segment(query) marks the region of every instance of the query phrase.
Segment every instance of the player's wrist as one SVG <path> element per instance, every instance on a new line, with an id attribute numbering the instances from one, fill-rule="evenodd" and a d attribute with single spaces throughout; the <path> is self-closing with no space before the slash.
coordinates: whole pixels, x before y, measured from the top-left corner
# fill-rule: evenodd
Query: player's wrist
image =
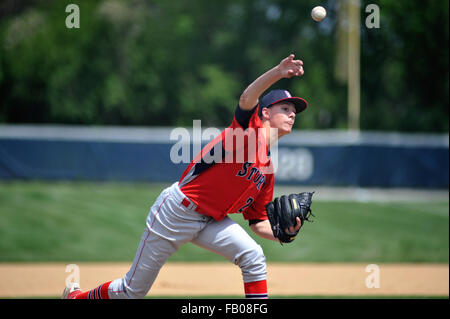
<path id="1" fill-rule="evenodd" d="M 281 64 L 279 64 L 272 69 L 274 74 L 275 80 L 276 81 L 277 81 L 281 79 L 287 77 L 283 74 L 283 70 Z"/>

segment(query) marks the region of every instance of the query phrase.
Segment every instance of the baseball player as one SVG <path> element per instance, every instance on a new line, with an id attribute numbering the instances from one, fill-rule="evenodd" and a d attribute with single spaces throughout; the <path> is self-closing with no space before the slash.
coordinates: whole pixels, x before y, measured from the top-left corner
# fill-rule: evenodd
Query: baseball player
<path id="1" fill-rule="evenodd" d="M 65 289 L 62 298 L 67 299 L 99 299 L 144 298 L 154 282 L 161 268 L 172 254 L 184 243 L 190 242 L 220 255 L 239 266 L 242 272 L 245 296 L 249 298 L 267 298 L 266 261 L 262 248 L 249 236 L 247 232 L 227 215 L 234 213 L 242 213 L 244 218 L 249 221 L 250 228 L 259 236 L 270 240 L 281 241 L 274 234 L 274 228 L 267 216 L 266 205 L 273 200 L 274 175 L 269 149 L 279 138 L 291 132 L 296 115 L 307 108 L 307 103 L 304 99 L 291 96 L 287 90 L 272 90 L 259 101 L 260 96 L 276 82 L 284 78 L 300 77 L 304 74 L 303 62 L 294 58 L 294 54 L 290 54 L 277 65 L 260 76 L 244 90 L 240 97 L 231 125 L 202 149 L 185 170 L 179 181 L 162 191 L 151 208 L 146 220 L 146 226 L 131 267 L 124 277 L 105 283 L 90 291 L 82 292 L 77 283 Z M 286 242 L 292 241 L 302 224 L 302 219 L 297 217 L 282 230 L 291 236 Z M 236 140 L 241 142 L 229 143 Z"/>

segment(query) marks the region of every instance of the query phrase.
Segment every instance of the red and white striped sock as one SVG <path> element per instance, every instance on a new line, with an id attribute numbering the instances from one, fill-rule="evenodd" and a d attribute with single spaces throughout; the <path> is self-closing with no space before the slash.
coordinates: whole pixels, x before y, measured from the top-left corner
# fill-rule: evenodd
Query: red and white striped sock
<path id="1" fill-rule="evenodd" d="M 257 299 L 267 299 L 268 297 L 267 284 L 267 280 L 263 280 L 259 281 L 251 282 L 244 283 L 245 296 L 246 298 Z"/>
<path id="2" fill-rule="evenodd" d="M 80 293 L 76 295 L 75 299 L 109 299 L 108 290 L 109 284 L 110 286 L 111 281 L 101 285 L 94 289 L 90 290 L 89 291 Z"/>

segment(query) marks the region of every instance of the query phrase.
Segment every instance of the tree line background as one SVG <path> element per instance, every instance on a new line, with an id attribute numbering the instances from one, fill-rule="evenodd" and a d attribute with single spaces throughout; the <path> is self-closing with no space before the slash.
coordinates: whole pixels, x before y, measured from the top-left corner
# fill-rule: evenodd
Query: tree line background
<path id="1" fill-rule="evenodd" d="M 287 89 L 309 101 L 309 109 L 297 118 L 296 127 L 306 129 L 347 129 L 347 85 L 337 75 L 340 66 L 338 57 L 338 10 L 342 2 L 338 0 L 319 1 L 305 0 L 147 0 L 52 0 L 5 0 L 0 3 L 0 123 L 45 123 L 103 125 L 192 126 L 192 119 L 201 119 L 204 126 L 228 126 L 241 91 L 258 76 L 292 52 L 304 62 L 305 74 L 301 79 L 279 81 L 274 87 Z M 448 132 L 449 88 L 448 53 L 448 0 L 361 0 L 361 129 L 412 132 Z M 368 29 L 364 24 L 367 14 L 364 10 L 369 3 L 378 4 L 381 13 L 380 28 Z M 80 9 L 80 29 L 66 29 L 66 5 L 76 3 Z M 309 15 L 314 5 L 323 5 L 328 11 L 327 19 L 320 23 L 314 22 Z"/>

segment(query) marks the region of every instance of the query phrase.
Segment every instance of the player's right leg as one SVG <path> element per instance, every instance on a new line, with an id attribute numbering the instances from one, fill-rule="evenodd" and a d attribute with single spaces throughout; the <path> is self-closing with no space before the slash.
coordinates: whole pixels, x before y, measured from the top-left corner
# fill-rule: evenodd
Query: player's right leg
<path id="1" fill-rule="evenodd" d="M 167 240 L 157 235 L 146 229 L 143 234 L 137 251 L 131 267 L 124 277 L 102 284 L 91 290 L 84 292 L 81 291 L 78 284 L 74 284 L 72 287 L 68 287 L 64 290 L 62 298 L 65 299 L 139 299 L 144 298 L 150 289 L 158 274 L 168 257 L 176 251 L 176 248 Z"/>
<path id="2" fill-rule="evenodd" d="M 160 270 L 167 260 L 177 249 L 171 242 L 146 229 L 143 235 L 138 249 L 131 267 L 124 277 L 112 281 L 109 287 L 108 291 L 110 299 L 139 299 L 144 298 L 150 289 L 159 273 Z"/>
<path id="3" fill-rule="evenodd" d="M 150 289 L 156 278 L 161 268 L 167 260 L 182 244 L 192 240 L 193 236 L 205 226 L 207 218 L 189 210 L 180 203 L 185 198 L 179 190 L 178 185 L 174 184 L 162 192 L 152 207 L 147 218 L 147 226 L 142 237 L 131 268 L 123 278 L 117 279 L 86 292 L 82 293 L 76 292 L 75 299 L 100 298 L 120 299 L 137 298 L 143 298 Z"/>
<path id="4" fill-rule="evenodd" d="M 142 236 L 131 267 L 125 276 L 103 284 L 96 288 L 85 292 L 79 290 L 71 291 L 66 288 L 63 294 L 63 298 L 74 299 L 115 299 L 144 298 L 157 276 L 160 269 L 167 259 L 177 249 L 168 240 L 160 235 L 168 232 L 158 222 L 161 216 L 168 215 L 171 207 L 167 204 L 170 202 L 170 192 L 168 187 L 159 196 L 151 208 L 147 218 L 147 226 Z"/>

